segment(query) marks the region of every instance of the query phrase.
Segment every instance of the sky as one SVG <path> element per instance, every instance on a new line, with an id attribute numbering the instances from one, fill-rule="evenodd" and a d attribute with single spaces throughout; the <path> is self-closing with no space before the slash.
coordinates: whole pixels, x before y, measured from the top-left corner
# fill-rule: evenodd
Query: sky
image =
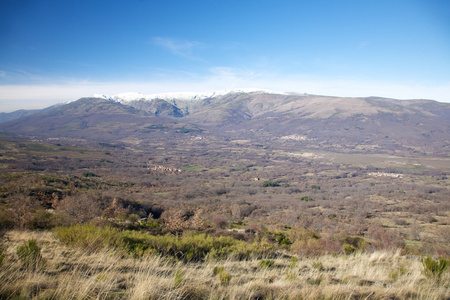
<path id="1" fill-rule="evenodd" d="M 450 0 L 316 0 L 312 1 L 292 0 L 178 0 L 0 0 L 0 111 L 6 112 L 21 109 L 41 108 L 95 94 L 112 95 L 129 92 L 148 94 L 168 92 L 207 92 L 228 90 L 251 89 L 353 97 L 377 96 L 401 99 L 432 99 L 450 103 Z"/>

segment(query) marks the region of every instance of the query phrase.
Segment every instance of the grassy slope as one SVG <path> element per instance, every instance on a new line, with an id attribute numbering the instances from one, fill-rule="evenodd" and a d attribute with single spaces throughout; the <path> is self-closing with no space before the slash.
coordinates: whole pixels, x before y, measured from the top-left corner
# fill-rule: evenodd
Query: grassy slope
<path id="1" fill-rule="evenodd" d="M 3 248 L 6 255 L 0 270 L 0 298 L 51 299 L 315 299 L 319 298 L 332 299 L 448 299 L 450 295 L 450 272 L 445 273 L 440 285 L 422 275 L 422 265 L 418 257 L 399 256 L 399 252 L 382 251 L 371 253 L 360 253 L 348 256 L 324 256 L 312 258 L 303 257 L 298 260 L 279 258 L 274 260 L 274 265 L 270 267 L 261 267 L 261 260 L 238 261 L 231 259 L 198 263 L 183 263 L 154 256 L 147 256 L 141 259 L 122 257 L 108 250 L 87 254 L 63 245 L 49 232 L 26 232 L 12 231 L 7 233 L 3 241 Z M 42 255 L 47 262 L 41 270 L 31 270 L 22 268 L 16 254 L 17 247 L 31 238 L 37 239 Z M 216 274 L 219 267 L 223 268 L 222 275 Z"/>

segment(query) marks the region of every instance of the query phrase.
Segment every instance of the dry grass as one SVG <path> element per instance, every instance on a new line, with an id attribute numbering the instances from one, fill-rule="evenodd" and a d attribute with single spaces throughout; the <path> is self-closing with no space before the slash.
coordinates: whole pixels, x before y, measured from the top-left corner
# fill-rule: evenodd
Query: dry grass
<path id="1" fill-rule="evenodd" d="M 302 257 L 298 259 L 281 258 L 273 260 L 274 264 L 261 265 L 260 260 L 238 261 L 232 259 L 199 263 L 183 263 L 155 256 L 147 256 L 141 259 L 122 257 L 111 251 L 88 254 L 64 246 L 48 232 L 26 232 L 12 231 L 6 234 L 2 245 L 6 255 L 0 270 L 0 299 L 108 299 L 360 299 L 448 299 L 450 295 L 450 272 L 446 273 L 439 284 L 423 275 L 420 259 L 416 257 L 401 256 L 399 252 L 388 252 L 360 253 L 348 256 L 335 256 L 329 255 L 313 258 Z M 37 240 L 42 249 L 41 254 L 47 262 L 41 269 L 24 269 L 15 253 L 18 246 L 32 238 Z M 219 275 L 217 271 L 220 267 L 228 276 Z"/>

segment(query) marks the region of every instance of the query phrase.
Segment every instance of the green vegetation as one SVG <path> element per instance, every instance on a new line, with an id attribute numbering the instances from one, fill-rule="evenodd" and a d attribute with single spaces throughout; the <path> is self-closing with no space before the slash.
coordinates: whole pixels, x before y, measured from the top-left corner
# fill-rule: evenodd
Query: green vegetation
<path id="1" fill-rule="evenodd" d="M 325 269 L 325 268 L 321 262 L 320 261 L 316 261 L 312 263 L 312 268 L 316 269 L 320 271 L 324 271 Z"/>
<path id="2" fill-rule="evenodd" d="M 160 124 L 156 125 L 150 125 L 145 127 L 146 129 L 161 130 L 163 130 L 169 128 L 162 125 L 158 125 Z"/>
<path id="3" fill-rule="evenodd" d="M 292 244 L 291 240 L 282 232 L 277 232 L 279 233 L 275 233 L 274 235 L 279 245 L 288 245 Z"/>
<path id="4" fill-rule="evenodd" d="M 424 268 L 423 272 L 426 276 L 435 280 L 439 282 L 443 274 L 448 268 L 450 264 L 450 259 L 448 259 L 441 257 L 436 260 L 431 257 L 427 256 L 427 257 L 422 259 L 422 263 Z"/>
<path id="5" fill-rule="evenodd" d="M 188 165 L 190 166 L 185 166 L 181 168 L 182 170 L 187 171 L 194 171 L 198 172 L 206 170 L 207 169 L 203 166 L 197 165 Z"/>
<path id="6" fill-rule="evenodd" d="M 68 245 L 81 248 L 89 252 L 95 252 L 107 248 L 112 248 L 129 255 L 140 257 L 151 254 L 158 254 L 167 256 L 186 261 L 203 261 L 210 258 L 224 258 L 232 256 L 242 259 L 246 259 L 263 255 L 268 254 L 271 249 L 268 245 L 263 242 L 248 243 L 224 236 L 214 237 L 203 233 L 199 234 L 187 235 L 178 237 L 170 234 L 162 235 L 151 235 L 135 231 L 122 231 L 118 229 L 110 227 L 106 227 L 102 228 L 87 224 L 85 225 L 75 225 L 68 227 L 58 227 L 54 229 L 55 236 L 63 242 Z"/>
<path id="7" fill-rule="evenodd" d="M 356 250 L 357 249 L 353 246 L 348 244 L 344 244 L 342 247 L 342 251 L 346 254 L 351 254 L 355 252 Z"/>
<path id="8" fill-rule="evenodd" d="M 182 271 L 178 270 L 177 269 L 174 275 L 174 286 L 177 287 L 181 285 L 184 280 L 185 276 L 185 275 Z"/>
<path id="9" fill-rule="evenodd" d="M 221 267 L 216 266 L 218 267 L 214 267 L 213 271 L 213 275 L 217 275 L 218 276 L 221 283 L 222 284 L 226 285 L 227 283 L 228 285 L 232 277 L 232 276 L 224 270 L 224 267 L 220 266 Z"/>
<path id="10" fill-rule="evenodd" d="M 187 128 L 183 127 L 179 129 L 177 129 L 178 134 L 179 133 L 184 133 L 182 134 L 191 133 L 199 133 L 203 132 L 203 130 L 196 128 Z"/>
<path id="11" fill-rule="evenodd" d="M 302 201 L 309 202 L 309 201 L 313 201 L 313 198 L 310 196 L 303 196 L 299 199 Z"/>
<path id="12" fill-rule="evenodd" d="M 19 247 L 17 249 L 17 254 L 22 263 L 25 268 L 31 268 L 33 269 L 42 267 L 45 263 L 45 261 L 42 257 L 41 254 L 41 250 L 37 243 L 36 239 L 31 239 L 26 242 Z"/>
<path id="13" fill-rule="evenodd" d="M 0 223 L 2 238 L 0 258 L 4 272 L 0 277 L 0 298 L 13 299 L 93 299 L 100 298 L 117 299 L 158 298 L 145 283 L 151 279 L 163 286 L 158 292 L 192 299 L 279 299 L 332 298 L 337 290 L 345 291 L 336 298 L 367 298 L 373 291 L 373 298 L 425 298 L 429 295 L 440 295 L 436 299 L 448 299 L 448 263 L 426 257 L 450 256 L 449 226 L 447 158 L 441 156 L 433 168 L 416 168 L 404 158 L 390 157 L 391 165 L 380 155 L 354 154 L 345 150 L 340 154 L 328 154 L 318 160 L 301 155 L 284 145 L 271 144 L 270 149 L 250 146 L 258 144 L 249 138 L 247 142 L 212 137 L 201 139 L 175 133 L 182 123 L 161 132 L 156 127 L 148 142 L 129 136 L 129 142 L 119 139 L 99 150 L 99 142 L 90 142 L 57 140 L 61 145 L 43 144 L 35 147 L 22 143 L 0 143 L 0 163 L 7 165 L 0 174 Z M 73 289 L 74 295 L 52 291 L 57 283 L 65 287 L 64 282 L 84 282 L 87 273 L 96 285 L 85 294 Z M 27 274 L 44 271 L 37 278 L 47 278 L 49 282 L 32 284 Z M 26 263 L 32 252 L 41 253 L 37 263 Z M 410 281 L 423 289 L 419 292 L 404 285 Z M 143 263 L 156 260 L 159 267 L 148 266 Z M 144 288 L 142 294 L 132 294 L 140 285 Z M 390 177 L 393 172 L 403 174 L 403 178 Z M 34 245 L 27 241 L 45 236 Z M 312 154 L 320 146 L 309 145 Z M 10 269 L 16 273 L 16 277 L 9 279 Z M 375 166 L 370 171 L 366 167 L 367 163 Z M 364 271 L 371 267 L 373 276 Z M 108 263 L 116 269 L 111 274 Z M 356 265 L 349 270 L 349 262 Z"/>
<path id="14" fill-rule="evenodd" d="M 259 267 L 262 268 L 268 269 L 273 267 L 275 263 L 275 261 L 270 259 L 261 259 L 259 262 Z"/>
<path id="15" fill-rule="evenodd" d="M 99 145 L 103 147 L 114 148 L 121 148 L 122 146 L 114 144 L 102 142 L 99 142 Z"/>
<path id="16" fill-rule="evenodd" d="M 280 186 L 278 182 L 272 181 L 264 181 L 262 185 L 264 187 L 276 187 Z"/>

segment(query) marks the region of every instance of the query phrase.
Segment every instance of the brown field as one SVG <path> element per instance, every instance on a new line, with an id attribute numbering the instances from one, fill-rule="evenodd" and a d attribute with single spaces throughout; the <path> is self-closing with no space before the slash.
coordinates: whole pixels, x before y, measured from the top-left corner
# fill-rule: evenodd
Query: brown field
<path id="1" fill-rule="evenodd" d="M 375 299 L 449 299 L 449 271 L 438 277 L 427 275 L 423 258 L 448 258 L 450 254 L 450 180 L 448 176 L 450 160 L 445 157 L 330 152 L 309 147 L 253 142 L 249 140 L 222 140 L 212 137 L 200 139 L 183 135 L 183 139 L 142 141 L 131 144 L 91 142 L 73 139 L 43 140 L 3 137 L 0 143 L 0 203 L 1 249 L 0 299 Z M 34 239 L 38 242 L 43 263 L 27 267 L 17 251 L 25 243 Z M 86 236 L 76 231 L 84 224 L 89 227 Z M 116 237 L 103 240 L 101 230 Z M 74 231 L 63 236 L 61 230 Z"/>

